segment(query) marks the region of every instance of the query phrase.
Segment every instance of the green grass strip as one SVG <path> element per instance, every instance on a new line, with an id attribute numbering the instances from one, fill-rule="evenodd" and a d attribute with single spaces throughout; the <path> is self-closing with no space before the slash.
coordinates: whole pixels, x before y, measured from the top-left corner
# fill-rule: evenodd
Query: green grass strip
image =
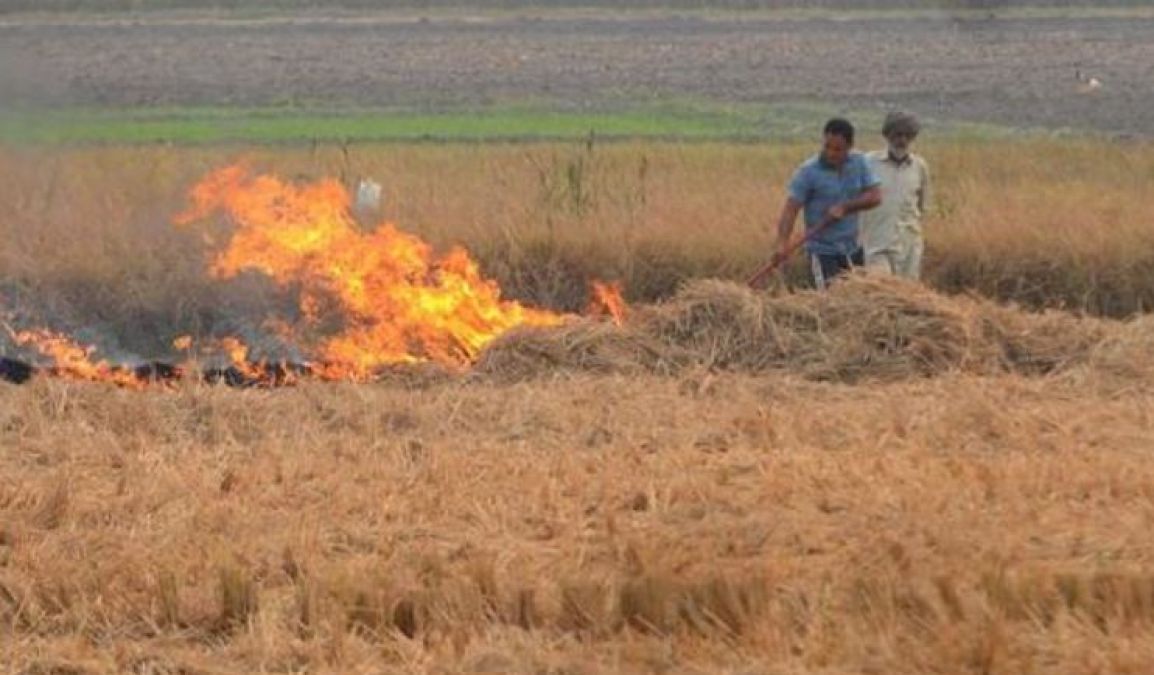
<path id="1" fill-rule="evenodd" d="M 570 112 L 554 109 L 510 108 L 426 113 L 391 110 L 301 110 L 277 108 L 144 108 L 120 110 L 72 109 L 49 111 L 28 110 L 0 112 L 0 141 L 12 143 L 51 144 L 111 143 L 120 144 L 147 144 L 152 143 L 207 144 L 230 142 L 293 143 L 316 141 L 404 141 L 567 140 L 595 135 L 601 138 L 752 139 L 813 137 L 828 116 L 845 113 L 864 128 L 873 128 L 881 122 L 877 112 L 853 114 L 820 104 L 729 105 L 673 102 L 624 111 Z M 996 127 L 951 124 L 938 127 L 939 132 L 967 136 L 992 136 L 1009 132 Z"/>
<path id="2" fill-rule="evenodd" d="M 665 113 L 631 112 L 575 113 L 512 110 L 423 114 L 399 112 L 278 112 L 263 110 L 192 109 L 186 110 L 134 111 L 74 111 L 43 113 L 27 112 L 0 114 L 0 139 L 11 142 L 54 143 L 143 143 L 166 142 L 194 144 L 239 141 L 276 143 L 283 142 L 350 140 L 455 140 L 573 138 L 594 134 L 609 137 L 677 137 L 708 138 L 757 135 L 757 126 L 742 118 L 708 113 Z"/>

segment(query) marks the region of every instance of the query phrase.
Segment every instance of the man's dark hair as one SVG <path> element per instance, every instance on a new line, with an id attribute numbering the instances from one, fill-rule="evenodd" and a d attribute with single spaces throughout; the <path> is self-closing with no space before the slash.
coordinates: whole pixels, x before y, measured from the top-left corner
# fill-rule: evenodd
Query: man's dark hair
<path id="1" fill-rule="evenodd" d="M 853 125 L 847 120 L 843 118 L 833 118 L 828 121 L 824 128 L 823 134 L 839 136 L 846 140 L 847 144 L 852 146 L 854 142 L 855 130 Z"/>

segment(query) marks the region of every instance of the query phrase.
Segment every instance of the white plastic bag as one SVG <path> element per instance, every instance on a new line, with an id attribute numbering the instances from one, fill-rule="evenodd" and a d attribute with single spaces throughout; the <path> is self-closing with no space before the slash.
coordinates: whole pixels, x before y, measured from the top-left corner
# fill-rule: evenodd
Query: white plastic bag
<path id="1" fill-rule="evenodd" d="M 355 207 L 358 212 L 363 215 L 374 215 L 379 212 L 381 204 L 381 196 L 382 188 L 380 184 L 370 179 L 360 179 L 356 192 Z"/>

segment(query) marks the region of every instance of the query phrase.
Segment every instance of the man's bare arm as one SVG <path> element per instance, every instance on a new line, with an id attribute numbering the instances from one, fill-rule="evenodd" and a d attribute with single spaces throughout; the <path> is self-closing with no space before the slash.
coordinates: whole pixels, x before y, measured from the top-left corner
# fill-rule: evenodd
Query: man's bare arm
<path id="1" fill-rule="evenodd" d="M 787 200 L 782 210 L 777 227 L 777 238 L 775 247 L 780 253 L 788 246 L 797 216 L 803 205 L 791 197 Z"/>

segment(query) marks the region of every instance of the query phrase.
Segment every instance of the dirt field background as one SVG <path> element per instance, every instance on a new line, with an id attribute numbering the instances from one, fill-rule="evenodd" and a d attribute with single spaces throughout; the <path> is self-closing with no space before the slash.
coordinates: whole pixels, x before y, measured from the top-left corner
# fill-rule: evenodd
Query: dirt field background
<path id="1" fill-rule="evenodd" d="M 156 15 L 132 19 L 13 18 L 0 23 L 0 101 L 73 106 L 346 106 L 444 110 L 533 101 L 564 109 L 610 108 L 652 101 L 704 100 L 719 102 L 823 101 L 861 110 L 906 106 L 933 118 L 994 123 L 1014 127 L 1070 127 L 1147 134 L 1154 124 L 1154 17 L 1075 17 L 957 18 L 884 14 L 851 20 L 824 18 L 785 19 L 759 15 L 588 14 L 584 15 L 420 15 L 408 13 L 224 20 Z M 1104 83 L 1093 95 L 1079 94 L 1078 68 Z"/>

